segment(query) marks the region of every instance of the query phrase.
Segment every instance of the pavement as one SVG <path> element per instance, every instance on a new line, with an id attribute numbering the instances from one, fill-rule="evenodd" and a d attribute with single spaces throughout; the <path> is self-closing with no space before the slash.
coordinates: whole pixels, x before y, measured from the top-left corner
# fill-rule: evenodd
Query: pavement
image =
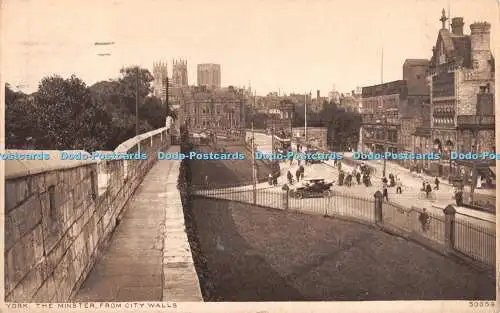
<path id="1" fill-rule="evenodd" d="M 403 185 L 403 194 L 396 194 L 396 188 L 389 188 L 388 192 L 390 201 L 408 208 L 415 206 L 427 209 L 429 213 L 434 214 L 439 216 L 443 216 L 443 210 L 448 204 L 453 204 L 458 213 L 461 213 L 460 218 L 474 224 L 494 230 L 496 227 L 496 215 L 463 207 L 457 207 L 452 198 L 452 186 L 445 182 L 440 185 L 440 190 L 435 192 L 435 199 L 431 200 L 426 199 L 420 195 L 420 191 L 423 179 L 433 182 L 434 178 L 427 176 L 410 173 L 409 170 L 387 161 L 386 166 L 386 173 L 392 173 L 400 178 Z M 373 198 L 374 193 L 382 188 L 381 175 L 383 167 L 383 161 L 368 161 L 370 165 L 376 168 L 376 172 L 372 179 L 373 186 L 369 187 L 355 184 L 352 188 L 344 186 L 334 186 L 333 189 L 356 196 Z M 334 165 L 334 161 L 327 161 L 322 164 L 315 164 L 306 166 L 305 171 L 305 179 L 318 178 L 323 178 L 327 180 L 334 181 L 338 181 L 338 170 Z M 263 134 L 255 134 L 255 140 L 258 151 L 271 152 L 270 136 Z M 289 169 L 293 175 L 298 167 L 296 160 L 291 167 L 287 161 L 280 164 L 282 175 L 278 180 L 279 186 L 282 186 L 286 182 L 286 173 Z M 352 171 L 353 167 L 342 163 L 342 170 L 347 171 Z M 352 158 L 352 153 L 344 153 L 344 158 Z"/>
<path id="2" fill-rule="evenodd" d="M 112 302 L 135 301 L 162 301 L 163 275 L 163 246 L 167 197 L 165 180 L 175 163 L 176 162 L 157 162 L 146 176 L 128 205 L 121 221 L 117 226 L 112 238 L 102 257 L 98 260 L 91 272 L 75 297 L 75 302 Z M 169 147 L 168 152 L 178 152 L 179 146 Z"/>

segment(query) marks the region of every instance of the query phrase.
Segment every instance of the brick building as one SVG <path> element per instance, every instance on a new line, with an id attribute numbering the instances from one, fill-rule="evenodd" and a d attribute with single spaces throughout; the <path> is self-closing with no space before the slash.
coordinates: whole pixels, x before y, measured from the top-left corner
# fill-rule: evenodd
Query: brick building
<path id="1" fill-rule="evenodd" d="M 295 114 L 295 104 L 290 101 L 284 100 L 279 101 L 274 107 L 269 109 L 268 112 L 269 119 L 267 121 L 267 128 L 269 132 L 274 128 L 275 134 L 280 133 L 283 137 L 289 138 L 292 130 L 293 122 Z"/>
<path id="2" fill-rule="evenodd" d="M 475 175 L 486 177 L 493 175 L 487 164 L 482 165 L 477 162 L 453 162 L 449 160 L 449 151 L 470 152 L 495 151 L 494 82 L 494 59 L 490 49 L 490 34 L 491 24 L 484 22 L 470 24 L 470 35 L 465 35 L 463 31 L 463 17 L 452 18 L 451 30 L 447 29 L 444 9 L 441 20 L 443 27 L 439 30 L 430 65 L 429 79 L 431 90 L 431 106 L 430 133 L 433 151 L 441 154 L 443 158 L 430 164 L 430 172 L 442 176 L 459 175 L 475 180 Z M 485 168 L 481 170 L 474 169 L 480 167 Z"/>
<path id="3" fill-rule="evenodd" d="M 184 111 L 184 117 L 189 128 L 193 130 L 198 130 L 207 129 L 219 134 L 242 133 L 244 136 L 245 124 L 245 112 L 244 108 L 247 100 L 243 90 L 235 88 L 231 86 L 226 88 L 218 89 L 211 89 L 204 86 L 198 86 L 185 89 L 183 93 Z"/>
<path id="4" fill-rule="evenodd" d="M 403 65 L 403 80 L 400 80 L 362 88 L 360 111 L 362 122 L 359 147 L 360 151 L 383 153 L 386 148 L 388 152 L 405 152 L 409 153 L 413 151 L 413 134 L 418 126 L 422 125 L 427 113 L 424 108 L 429 101 L 429 88 L 425 76 L 429 67 L 429 61 L 424 59 L 406 59 Z M 401 161 L 402 165 L 410 167 L 411 163 Z"/>
<path id="5" fill-rule="evenodd" d="M 305 141 L 305 132 L 304 127 L 293 127 L 293 132 L 294 138 L 300 142 L 304 145 L 312 145 L 312 146 L 324 149 L 328 149 L 328 127 L 307 127 L 307 141 Z"/>

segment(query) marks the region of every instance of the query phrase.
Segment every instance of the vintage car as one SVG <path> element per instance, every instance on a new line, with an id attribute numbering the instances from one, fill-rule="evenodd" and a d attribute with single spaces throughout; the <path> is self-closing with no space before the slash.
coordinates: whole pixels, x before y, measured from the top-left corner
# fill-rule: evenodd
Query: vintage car
<path id="1" fill-rule="evenodd" d="M 330 189 L 334 182 L 327 183 L 324 179 L 310 179 L 308 180 L 304 180 L 302 186 L 298 187 L 294 189 L 290 190 L 290 196 L 301 199 L 305 198 L 320 197 L 327 197 L 331 196 L 332 192 Z"/>

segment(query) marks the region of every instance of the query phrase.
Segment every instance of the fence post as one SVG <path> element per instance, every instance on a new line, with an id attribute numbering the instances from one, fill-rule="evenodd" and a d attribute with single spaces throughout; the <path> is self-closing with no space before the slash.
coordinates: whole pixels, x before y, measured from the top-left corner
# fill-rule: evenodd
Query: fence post
<path id="1" fill-rule="evenodd" d="M 286 210 L 289 208 L 289 203 L 288 205 L 289 199 L 289 189 L 290 189 L 286 183 L 282 188 L 283 192 L 284 191 L 282 195 L 283 199 L 283 209 Z"/>
<path id="2" fill-rule="evenodd" d="M 456 210 L 453 205 L 449 204 L 443 211 L 445 215 L 445 248 L 449 251 L 453 250 L 454 249 L 455 237 L 455 220 Z"/>
<path id="3" fill-rule="evenodd" d="M 375 223 L 377 224 L 382 223 L 382 212 L 383 196 L 379 189 L 377 190 L 374 195 L 374 211 Z"/>

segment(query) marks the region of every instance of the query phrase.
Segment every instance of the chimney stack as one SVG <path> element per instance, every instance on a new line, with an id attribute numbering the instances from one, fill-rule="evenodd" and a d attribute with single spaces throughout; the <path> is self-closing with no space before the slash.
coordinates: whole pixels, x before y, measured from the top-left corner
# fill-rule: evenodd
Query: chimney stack
<path id="1" fill-rule="evenodd" d="M 490 69 L 490 65 L 489 63 L 491 58 L 490 41 L 490 36 L 491 24 L 484 22 L 479 23 L 475 23 L 470 25 L 471 32 L 470 36 L 471 40 L 471 53 L 473 65 L 475 69 L 481 72 Z"/>
<path id="2" fill-rule="evenodd" d="M 463 36 L 463 28 L 464 24 L 463 19 L 462 17 L 456 17 L 452 19 L 451 27 L 452 29 L 452 33 L 455 35 Z"/>
<path id="3" fill-rule="evenodd" d="M 320 90 L 317 90 L 317 99 L 321 98 L 320 97 Z"/>

